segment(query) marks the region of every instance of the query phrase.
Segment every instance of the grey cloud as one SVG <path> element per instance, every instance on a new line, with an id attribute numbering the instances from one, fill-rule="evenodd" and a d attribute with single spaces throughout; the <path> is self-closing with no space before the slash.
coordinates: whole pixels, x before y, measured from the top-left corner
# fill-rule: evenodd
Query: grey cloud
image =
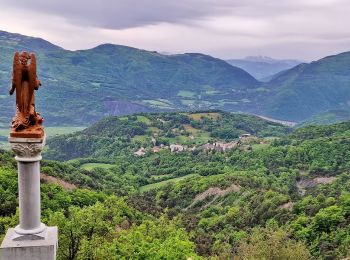
<path id="1" fill-rule="evenodd" d="M 267 17 L 295 11 L 308 7 L 316 8 L 318 3 L 313 0 L 301 1 L 303 0 L 196 0 L 58 0 L 32 0 L 24 1 L 2 0 L 2 6 L 6 5 L 10 7 L 19 8 L 25 8 L 34 11 L 41 12 L 62 17 L 75 24 L 90 26 L 109 29 L 123 29 L 161 23 L 161 22 L 189 24 L 195 21 L 214 16 L 225 15 L 231 15 L 257 17 Z M 317 0 L 321 4 L 325 2 L 343 0 Z M 304 2 L 315 3 L 313 6 Z"/>
<path id="2" fill-rule="evenodd" d="M 245 55 L 269 55 L 274 57 L 287 58 L 312 59 L 334 53 L 348 50 L 350 34 L 346 27 L 350 20 L 350 0 L 127 0 L 17 0 L 0 0 L 0 14 L 2 21 L 1 29 L 7 29 L 14 32 L 41 37 L 51 41 L 65 48 L 72 49 L 89 48 L 101 43 L 109 42 L 153 50 L 173 52 L 202 52 L 223 58 L 241 57 Z"/>
<path id="3" fill-rule="evenodd" d="M 237 1 L 221 0 L 176 0 L 172 1 L 158 0 L 121 0 L 117 1 L 113 0 L 67 0 L 53 1 L 41 0 L 21 1 L 5 0 L 1 3 L 10 7 L 25 8 L 33 11 L 42 12 L 62 17 L 76 24 L 85 25 L 109 29 L 123 29 L 165 22 L 172 23 L 185 23 L 198 18 L 218 14 L 224 14 L 241 5 Z"/>

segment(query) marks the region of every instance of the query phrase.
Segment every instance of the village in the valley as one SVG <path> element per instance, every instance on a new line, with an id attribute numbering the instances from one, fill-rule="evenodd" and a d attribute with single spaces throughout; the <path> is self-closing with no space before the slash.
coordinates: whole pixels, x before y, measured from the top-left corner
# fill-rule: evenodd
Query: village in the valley
<path id="1" fill-rule="evenodd" d="M 228 142 L 214 142 L 210 143 L 210 142 L 197 146 L 191 146 L 179 144 L 175 144 L 165 145 L 164 144 L 156 145 L 157 141 L 153 136 L 151 140 L 153 147 L 149 148 L 142 147 L 133 153 L 136 156 L 144 156 L 148 152 L 157 153 L 162 150 L 170 150 L 171 153 L 175 153 L 187 151 L 212 151 L 214 150 L 220 152 L 225 152 L 234 148 L 248 141 L 258 141 L 257 137 L 248 133 L 238 136 L 240 137 L 236 140 Z M 264 141 L 259 141 L 260 144 L 264 143 Z M 188 138 L 193 138 L 193 135 Z"/>

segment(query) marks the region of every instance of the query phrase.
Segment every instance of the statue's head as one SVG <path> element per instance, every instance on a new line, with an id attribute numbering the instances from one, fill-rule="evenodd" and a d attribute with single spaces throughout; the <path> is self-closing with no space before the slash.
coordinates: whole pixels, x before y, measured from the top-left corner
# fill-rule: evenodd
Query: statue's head
<path id="1" fill-rule="evenodd" d="M 29 53 L 24 51 L 24 53 L 23 51 L 20 55 L 20 61 L 23 66 L 27 66 L 28 64 L 29 59 L 30 61 L 30 55 Z"/>

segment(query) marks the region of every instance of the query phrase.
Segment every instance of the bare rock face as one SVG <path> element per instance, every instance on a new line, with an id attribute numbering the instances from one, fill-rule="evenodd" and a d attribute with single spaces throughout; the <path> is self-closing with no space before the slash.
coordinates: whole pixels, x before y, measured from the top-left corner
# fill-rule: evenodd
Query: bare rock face
<path id="1" fill-rule="evenodd" d="M 211 187 L 201 193 L 197 194 L 195 198 L 193 200 L 192 204 L 187 207 L 186 209 L 192 208 L 197 202 L 202 201 L 210 197 L 212 197 L 211 201 L 210 201 L 205 205 L 200 209 L 202 209 L 206 208 L 211 204 L 219 197 L 224 196 L 230 193 L 235 192 L 240 192 L 241 188 L 241 186 L 234 183 L 232 183 L 228 188 L 224 189 L 224 190 L 218 187 Z"/>
<path id="2" fill-rule="evenodd" d="M 314 187 L 318 185 L 325 184 L 329 184 L 336 180 L 338 178 L 334 177 L 317 177 L 312 179 L 300 180 L 297 184 L 297 186 L 299 190 L 300 194 L 304 195 L 306 192 L 306 190 Z"/>

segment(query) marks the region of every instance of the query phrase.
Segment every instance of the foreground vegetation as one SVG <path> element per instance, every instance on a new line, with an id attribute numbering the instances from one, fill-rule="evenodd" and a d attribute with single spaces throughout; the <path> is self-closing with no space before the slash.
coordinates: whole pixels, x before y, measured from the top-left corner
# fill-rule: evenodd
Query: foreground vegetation
<path id="1" fill-rule="evenodd" d="M 146 124 L 144 138 L 150 138 L 149 129 L 154 129 L 155 114 L 125 118 L 108 119 L 82 132 L 70 135 L 75 145 L 69 150 L 58 150 L 69 145 L 62 144 L 49 151 L 50 156 L 71 159 L 84 144 L 87 136 L 104 127 L 100 142 L 97 135 L 93 136 L 95 144 L 87 155 L 100 156 L 79 158 L 65 162 L 47 161 L 42 162 L 42 172 L 77 187 L 73 189 L 44 182 L 42 189 L 44 223 L 59 226 L 60 234 L 59 259 L 288 259 L 343 259 L 350 256 L 350 122 L 327 126 L 309 126 L 287 133 L 290 129 L 251 117 L 241 117 L 236 121 L 229 115 L 226 122 L 211 118 L 208 125 L 216 124 L 215 130 L 229 129 L 237 131 L 234 137 L 253 128 L 259 140 L 243 143 L 226 152 L 219 152 L 215 150 L 187 151 L 172 154 L 168 149 L 135 158 L 131 141 L 118 144 L 121 152 L 109 153 L 100 150 L 100 144 L 108 145 L 108 140 L 128 140 L 128 135 L 140 123 Z M 3 152 L 0 157 L 0 199 L 1 203 L 0 234 L 4 234 L 6 228 L 15 225 L 18 218 L 16 214 L 16 175 L 15 164 L 11 154 Z M 168 116 L 169 122 L 189 118 L 189 114 L 165 114 L 161 118 Z M 60 140 L 69 143 L 70 139 L 57 137 L 49 146 Z M 196 116 L 194 122 L 200 125 L 205 119 Z M 169 130 L 158 133 L 166 140 Z M 110 142 L 110 152 L 117 142 Z M 213 138 L 212 131 L 208 131 L 209 138 Z M 197 131 L 204 130 L 195 124 Z M 264 137 L 272 135 L 279 138 Z"/>

